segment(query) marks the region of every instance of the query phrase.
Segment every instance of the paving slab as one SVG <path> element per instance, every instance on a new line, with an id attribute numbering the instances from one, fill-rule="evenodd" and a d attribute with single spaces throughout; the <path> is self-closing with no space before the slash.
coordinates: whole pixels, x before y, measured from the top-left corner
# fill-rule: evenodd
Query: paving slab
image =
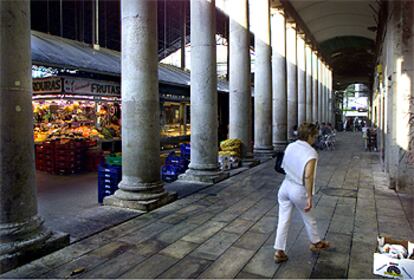
<path id="1" fill-rule="evenodd" d="M 199 247 L 191 253 L 191 255 L 199 258 L 203 258 L 209 260 L 215 260 L 220 257 L 220 255 L 224 253 L 236 240 L 240 238 L 240 234 L 233 233 L 222 231 L 220 231 L 212 237 L 205 242 Z"/>
<path id="2" fill-rule="evenodd" d="M 310 244 L 305 232 L 302 230 L 298 236 L 295 242 L 288 248 L 287 253 L 289 260 L 286 262 L 278 265 L 272 278 L 284 278 L 305 279 L 310 277 L 312 270 L 317 259 L 317 255 L 310 252 L 309 248 L 309 244 Z"/>
<path id="3" fill-rule="evenodd" d="M 183 258 L 192 251 L 199 246 L 199 244 L 185 241 L 181 240 L 178 240 L 164 249 L 159 252 L 161 254 L 175 258 L 179 259 Z"/>
<path id="4" fill-rule="evenodd" d="M 338 214 L 337 215 L 336 211 L 331 221 L 329 229 L 330 232 L 340 233 L 344 234 L 351 235 L 354 229 L 354 217 L 352 216 L 345 216 Z"/>
<path id="5" fill-rule="evenodd" d="M 225 226 L 228 224 L 226 223 L 214 221 L 209 221 L 202 225 L 197 228 L 190 233 L 186 235 L 182 238 L 182 240 L 195 243 L 202 243 L 209 238 L 219 231 Z"/>
<path id="6" fill-rule="evenodd" d="M 123 242 L 119 242 L 115 241 L 107 244 L 103 247 L 99 247 L 91 252 L 80 257 L 72 261 L 65 265 L 52 270 L 42 275 L 42 278 L 64 278 L 75 277 L 83 273 L 91 271 L 97 266 L 102 263 L 121 254 L 129 249 L 133 248 L 131 245 Z"/>
<path id="7" fill-rule="evenodd" d="M 120 276 L 120 278 L 125 279 L 150 279 L 155 278 L 161 274 L 173 265 L 178 262 L 178 259 L 163 255 L 156 254 L 137 265 L 129 270 L 125 273 Z"/>
<path id="8" fill-rule="evenodd" d="M 119 278 L 123 274 L 129 270 L 131 266 L 136 265 L 146 259 L 144 257 L 137 254 L 135 250 L 129 250 L 119 255 L 115 258 L 113 258 L 93 268 L 93 269 L 80 274 L 77 277 L 84 279 L 90 279 L 111 278 Z"/>
<path id="9" fill-rule="evenodd" d="M 243 269 L 243 272 L 251 274 L 258 275 L 262 278 L 271 278 L 279 266 L 275 264 L 273 257 L 275 251 L 272 245 L 266 245 L 260 248 L 260 249 L 252 258 Z"/>
<path id="10" fill-rule="evenodd" d="M 171 224 L 158 221 L 154 221 L 154 222 L 145 227 L 142 228 L 136 231 L 134 231 L 117 239 L 121 241 L 127 242 L 133 244 L 137 244 L 141 242 L 143 242 L 149 239 L 150 239 L 159 233 L 167 229 L 167 228 L 171 228 L 173 226 Z"/>
<path id="11" fill-rule="evenodd" d="M 234 245 L 234 246 L 245 249 L 250 250 L 256 250 L 262 246 L 264 242 L 268 239 L 269 235 L 270 234 L 259 233 L 255 232 L 251 229 L 250 231 L 242 235 L 237 241 Z"/>
<path id="12" fill-rule="evenodd" d="M 183 259 L 166 271 L 159 276 L 160 279 L 194 279 L 198 277 L 206 268 L 210 266 L 214 262 L 204 259 L 197 258 L 192 256 L 188 256 Z"/>
<path id="13" fill-rule="evenodd" d="M 171 227 L 155 236 L 155 238 L 165 243 L 171 244 L 184 236 L 199 226 L 196 224 L 186 222 L 182 222 L 182 223 L 176 225 L 172 227 Z"/>
<path id="14" fill-rule="evenodd" d="M 254 223 L 253 221 L 247 220 L 242 218 L 238 218 L 224 228 L 223 230 L 227 232 L 242 234 L 248 230 Z"/>
<path id="15" fill-rule="evenodd" d="M 373 278 L 374 274 L 372 273 L 373 261 L 373 251 L 375 251 L 376 243 L 374 242 L 368 243 L 357 241 L 353 241 L 352 244 L 350 259 L 348 275 L 349 278 Z"/>
<path id="16" fill-rule="evenodd" d="M 310 278 L 347 278 L 348 274 L 349 258 L 352 240 L 350 235 L 329 232 L 327 236 L 327 240 L 331 242 L 332 246 L 333 247 L 321 252 L 311 274 Z"/>
<path id="17" fill-rule="evenodd" d="M 249 273 L 244 271 L 242 271 L 234 278 L 239 279 L 263 279 L 263 276 L 258 275 Z"/>
<path id="18" fill-rule="evenodd" d="M 253 255 L 254 251 L 244 249 L 235 247 L 231 247 L 216 261 L 200 275 L 200 278 L 207 279 L 225 278 L 229 279 L 230 278 L 234 278 L 241 270 L 248 261 Z M 233 260 L 237 259 L 237 261 Z"/>

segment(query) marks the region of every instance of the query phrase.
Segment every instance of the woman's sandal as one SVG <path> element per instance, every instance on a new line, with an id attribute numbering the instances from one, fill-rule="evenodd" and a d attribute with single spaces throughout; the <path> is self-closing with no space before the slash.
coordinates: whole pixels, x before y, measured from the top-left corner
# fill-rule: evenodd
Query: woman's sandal
<path id="1" fill-rule="evenodd" d="M 274 255 L 274 259 L 276 263 L 280 263 L 288 260 L 288 256 L 282 251 L 276 251 Z"/>
<path id="2" fill-rule="evenodd" d="M 329 242 L 325 240 L 322 240 L 314 244 L 311 244 L 309 248 L 312 252 L 317 253 L 321 251 L 321 250 L 328 249 L 330 247 L 330 243 Z"/>

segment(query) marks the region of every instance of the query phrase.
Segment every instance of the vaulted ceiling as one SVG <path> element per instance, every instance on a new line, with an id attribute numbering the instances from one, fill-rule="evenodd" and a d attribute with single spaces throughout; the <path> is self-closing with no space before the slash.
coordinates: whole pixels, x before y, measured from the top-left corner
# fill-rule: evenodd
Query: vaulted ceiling
<path id="1" fill-rule="evenodd" d="M 345 89 L 348 84 L 358 82 L 369 84 L 372 82 L 372 76 L 374 72 L 375 58 L 375 45 L 376 33 L 378 22 L 378 14 L 380 7 L 380 1 L 370 0 L 280 0 L 281 4 L 293 10 L 291 13 L 297 15 L 298 19 L 312 35 L 319 46 L 320 51 L 327 62 L 334 69 L 334 87 L 337 89 Z"/>

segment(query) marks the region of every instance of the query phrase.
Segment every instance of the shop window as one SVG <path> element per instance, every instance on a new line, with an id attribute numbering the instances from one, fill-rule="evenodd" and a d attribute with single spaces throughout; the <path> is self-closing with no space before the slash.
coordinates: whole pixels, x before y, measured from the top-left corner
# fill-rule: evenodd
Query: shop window
<path id="1" fill-rule="evenodd" d="M 161 115 L 160 119 L 161 125 L 161 137 L 177 137 L 190 135 L 190 127 L 189 108 L 190 108 L 188 103 L 172 102 L 163 102 L 161 105 Z"/>

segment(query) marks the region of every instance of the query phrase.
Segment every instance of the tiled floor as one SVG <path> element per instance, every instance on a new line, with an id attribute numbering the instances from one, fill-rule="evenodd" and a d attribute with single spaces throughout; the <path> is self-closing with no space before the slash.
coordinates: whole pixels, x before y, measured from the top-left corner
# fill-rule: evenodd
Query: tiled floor
<path id="1" fill-rule="evenodd" d="M 273 245 L 278 213 L 276 194 L 283 177 L 273 171 L 273 161 L 267 162 L 152 212 L 138 216 L 73 244 L 59 251 L 2 275 L 3 278 L 347 278 L 374 278 L 372 271 L 372 262 L 377 234 L 389 234 L 396 238 L 413 238 L 412 215 L 401 203 L 413 198 L 401 197 L 388 188 L 387 177 L 382 173 L 377 153 L 363 152 L 360 134 L 340 133 L 337 140 L 337 149 L 333 151 L 321 151 L 318 167 L 318 191 L 314 202 L 320 233 L 333 243 L 333 248 L 316 255 L 308 250 L 309 243 L 301 220 L 296 211 L 293 217 L 288 240 L 288 262 L 276 265 L 273 261 Z"/>

